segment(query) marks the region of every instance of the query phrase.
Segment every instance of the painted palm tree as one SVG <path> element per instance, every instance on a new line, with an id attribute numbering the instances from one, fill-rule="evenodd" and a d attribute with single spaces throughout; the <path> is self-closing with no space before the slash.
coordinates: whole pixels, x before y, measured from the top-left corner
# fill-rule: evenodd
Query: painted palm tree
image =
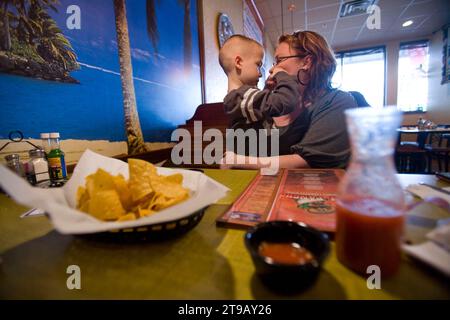
<path id="1" fill-rule="evenodd" d="M 43 9 L 50 8 L 56 12 L 57 10 L 55 6 L 60 2 L 57 0 L 3 0 L 0 9 L 0 24 L 1 28 L 0 33 L 0 50 L 11 50 L 11 38 L 10 17 L 17 21 L 17 31 L 19 40 L 27 41 L 32 44 L 33 37 L 36 30 L 33 26 L 34 19 L 30 19 L 29 13 L 31 8 L 38 8 Z M 18 15 L 16 15 L 8 11 L 9 6 L 14 7 Z"/>
<path id="2" fill-rule="evenodd" d="M 19 27 L 16 29 L 26 29 L 27 26 L 25 22 L 27 22 L 26 5 L 27 0 L 2 0 L 2 6 L 0 10 L 0 24 L 1 28 L 0 33 L 0 50 L 10 50 L 12 45 L 11 42 L 11 37 L 10 18 L 17 20 Z M 14 7 L 18 13 L 17 17 L 8 10 L 10 6 Z"/>
<path id="3" fill-rule="evenodd" d="M 179 2 L 184 8 L 184 34 L 183 38 L 184 42 L 184 68 L 186 73 L 190 73 L 192 66 L 192 36 L 191 32 L 190 9 L 190 0 L 178 0 L 178 4 Z"/>
<path id="4" fill-rule="evenodd" d="M 57 13 L 55 5 L 59 4 L 58 0 L 3 0 L 0 9 L 0 24 L 4 27 L 0 32 L 0 50 L 11 51 L 13 54 L 21 56 L 30 61 L 48 65 L 50 69 L 58 72 L 58 77 L 69 77 L 68 73 L 79 68 L 76 58 L 76 55 L 69 41 L 64 35 L 54 19 L 47 13 L 50 8 Z"/>
<path id="5" fill-rule="evenodd" d="M 53 61 L 62 66 L 66 70 L 73 70 L 79 68 L 76 58 L 76 56 L 70 43 L 59 28 L 54 20 L 50 16 L 43 7 L 36 2 L 33 1 L 28 11 L 28 23 L 30 26 L 29 43 L 35 45 L 40 56 L 47 61 Z"/>
<path id="6" fill-rule="evenodd" d="M 132 155 L 148 151 L 145 145 L 140 125 L 136 103 L 135 93 L 131 60 L 129 37 L 127 20 L 126 15 L 125 0 L 114 0 L 114 5 L 115 19 L 117 38 L 121 78 L 122 88 L 124 108 L 125 128 L 127 136 L 128 150 L 128 154 Z"/>
<path id="7" fill-rule="evenodd" d="M 157 53 L 157 48 L 159 37 L 159 33 L 158 31 L 156 19 L 155 2 L 154 0 L 147 0 L 146 3 L 146 10 L 147 34 L 152 44 L 153 48 Z"/>
<path id="8" fill-rule="evenodd" d="M 8 6 L 9 2 L 8 1 L 4 1 L 1 6 L 0 9 L 0 50 L 4 50 L 7 51 L 11 49 L 11 39 L 9 27 L 9 21 Z"/>
<path id="9" fill-rule="evenodd" d="M 191 71 L 192 65 L 192 36 L 191 32 L 190 9 L 191 0 L 178 0 L 178 4 L 184 7 L 184 37 L 183 35 L 184 43 L 184 68 L 187 73 Z M 155 1 L 153 0 L 147 0 L 146 3 L 147 30 L 147 34 L 151 42 L 155 52 L 158 52 L 157 48 L 158 44 L 159 36 L 156 20 Z"/>

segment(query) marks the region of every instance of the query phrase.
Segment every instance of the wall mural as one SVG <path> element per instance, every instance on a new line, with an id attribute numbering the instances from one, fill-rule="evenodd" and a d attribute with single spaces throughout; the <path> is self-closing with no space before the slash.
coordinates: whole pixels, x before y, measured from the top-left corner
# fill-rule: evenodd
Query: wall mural
<path id="1" fill-rule="evenodd" d="M 446 24 L 446 26 L 442 28 L 443 36 L 443 46 L 442 53 L 443 51 L 442 62 L 442 79 L 441 84 L 450 83 L 450 26 Z"/>
<path id="2" fill-rule="evenodd" d="M 191 117 L 201 101 L 201 90 L 197 12 L 197 1 L 187 0 L 34 0 L 2 0 L 0 10 L 0 139 L 6 139 L 10 130 L 21 130 L 26 137 L 38 138 L 40 132 L 59 131 L 64 139 L 84 139 L 93 140 L 128 141 L 129 153 L 144 151 L 143 141 L 170 141 L 170 133 L 175 127 Z"/>

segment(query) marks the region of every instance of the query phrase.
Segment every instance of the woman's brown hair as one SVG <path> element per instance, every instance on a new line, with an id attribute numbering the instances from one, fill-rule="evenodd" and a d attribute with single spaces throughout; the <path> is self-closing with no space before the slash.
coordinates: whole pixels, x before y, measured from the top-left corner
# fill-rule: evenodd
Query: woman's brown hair
<path id="1" fill-rule="evenodd" d="M 333 52 L 324 37 L 317 33 L 312 31 L 298 31 L 293 34 L 281 36 L 278 41 L 280 43 L 286 43 L 300 55 L 305 57 L 310 56 L 312 60 L 310 69 L 307 72 L 309 80 L 304 84 L 305 88 L 303 97 L 303 101 L 313 102 L 321 90 L 326 89 L 331 89 L 331 80 L 336 68 L 336 61 Z"/>

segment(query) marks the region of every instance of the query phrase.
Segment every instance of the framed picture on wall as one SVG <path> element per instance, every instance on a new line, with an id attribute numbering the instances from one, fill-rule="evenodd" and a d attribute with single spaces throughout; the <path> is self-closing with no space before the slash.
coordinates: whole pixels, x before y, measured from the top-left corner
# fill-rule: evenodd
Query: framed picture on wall
<path id="1" fill-rule="evenodd" d="M 259 13 L 257 8 L 252 0 L 243 0 L 243 23 L 244 35 L 255 40 L 264 46 L 264 26 L 263 21 Z M 270 68 L 264 60 L 263 66 L 261 68 L 261 73 L 264 79 L 269 75 L 267 73 Z M 264 85 L 263 80 L 259 82 L 261 89 Z"/>
<path id="2" fill-rule="evenodd" d="M 263 38 L 264 27 L 262 19 L 253 1 L 254 0 L 243 0 L 243 19 L 244 35 L 257 41 L 264 46 L 264 36 Z"/>
<path id="3" fill-rule="evenodd" d="M 231 20 L 228 15 L 224 13 L 220 13 L 218 17 L 217 28 L 217 33 L 219 45 L 220 49 L 221 48 L 227 39 L 234 35 L 235 33 L 232 21 Z"/>

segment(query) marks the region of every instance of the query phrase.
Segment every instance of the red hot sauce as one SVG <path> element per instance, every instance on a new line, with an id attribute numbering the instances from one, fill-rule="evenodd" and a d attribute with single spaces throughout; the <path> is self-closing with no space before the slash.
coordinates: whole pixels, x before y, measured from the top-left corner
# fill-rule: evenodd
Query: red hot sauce
<path id="1" fill-rule="evenodd" d="M 313 262 L 315 259 L 313 254 L 308 250 L 302 247 L 297 243 L 282 243 L 268 242 L 264 241 L 259 245 L 258 250 L 259 254 L 265 257 L 272 259 L 276 263 L 280 264 L 293 265 L 302 265 Z"/>

